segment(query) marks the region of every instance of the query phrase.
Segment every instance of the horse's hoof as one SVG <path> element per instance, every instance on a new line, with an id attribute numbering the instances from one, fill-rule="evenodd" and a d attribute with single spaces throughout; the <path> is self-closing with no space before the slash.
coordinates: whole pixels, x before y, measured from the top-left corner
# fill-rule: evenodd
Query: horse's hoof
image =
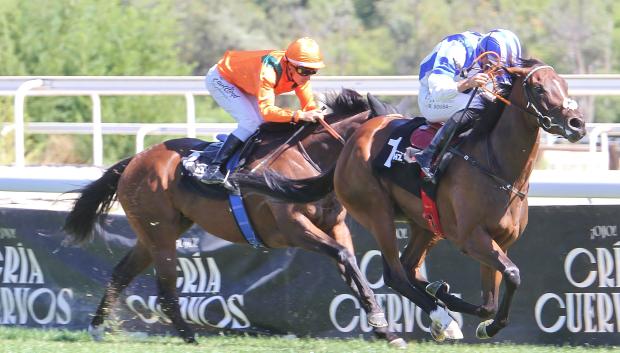
<path id="1" fill-rule="evenodd" d="M 89 324 L 88 328 L 88 332 L 92 339 L 97 342 L 103 341 L 104 335 L 104 329 L 103 325 L 94 326 Z"/>
<path id="2" fill-rule="evenodd" d="M 389 345 L 392 347 L 399 349 L 406 349 L 407 347 L 407 343 L 404 339 L 400 338 L 398 338 L 389 342 Z"/>
<path id="3" fill-rule="evenodd" d="M 191 337 L 185 337 L 183 338 L 184 342 L 189 344 L 193 344 L 197 345 L 198 343 L 194 336 L 189 336 Z"/>
<path id="4" fill-rule="evenodd" d="M 459 339 L 463 339 L 463 335 L 461 330 L 458 324 L 449 314 L 444 308 L 438 308 L 433 311 L 429 315 L 432 321 L 431 326 L 431 334 L 434 340 L 441 342 L 445 340 L 446 338 L 455 340 Z"/>
<path id="5" fill-rule="evenodd" d="M 425 288 L 426 292 L 435 298 L 438 291 L 443 287 L 445 287 L 445 293 L 449 292 L 450 287 L 448 283 L 444 282 L 443 280 L 439 280 L 428 284 Z"/>
<path id="6" fill-rule="evenodd" d="M 378 313 L 372 313 L 367 317 L 368 323 L 370 326 L 378 328 L 385 327 L 389 326 L 388 325 L 385 315 L 382 311 Z"/>
<path id="7" fill-rule="evenodd" d="M 436 327 L 433 324 L 430 329 L 431 337 L 437 342 L 442 342 L 446 339 L 445 334 Z"/>
<path id="8" fill-rule="evenodd" d="M 493 323 L 492 319 L 481 322 L 478 326 L 476 330 L 476 335 L 478 339 L 489 339 L 492 337 L 488 335 L 486 328 L 492 324 Z"/>

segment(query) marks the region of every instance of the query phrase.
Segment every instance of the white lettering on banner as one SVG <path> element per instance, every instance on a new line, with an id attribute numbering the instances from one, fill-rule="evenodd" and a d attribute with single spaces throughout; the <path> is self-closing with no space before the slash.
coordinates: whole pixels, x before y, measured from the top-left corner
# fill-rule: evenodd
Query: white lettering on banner
<path id="1" fill-rule="evenodd" d="M 177 270 L 182 273 L 178 276 L 176 285 L 180 292 L 187 295 L 179 298 L 179 302 L 182 318 L 189 323 L 224 328 L 240 329 L 250 327 L 250 322 L 243 310 L 244 300 L 243 295 L 233 294 L 227 298 L 220 295 L 203 296 L 206 294 L 215 294 L 220 293 L 222 276 L 215 260 L 210 257 L 204 258 L 198 253 L 194 253 L 191 258 L 179 257 Z M 126 298 L 127 306 L 139 319 L 148 324 L 159 322 L 170 322 L 157 302 L 157 296 L 150 296 L 145 299 L 138 295 L 131 295 Z M 216 321 L 207 319 L 208 313 L 216 313 L 220 315 Z"/>
<path id="2" fill-rule="evenodd" d="M 414 332 L 416 327 L 425 332 L 430 332 L 430 320 L 425 313 L 408 299 L 398 294 L 392 293 L 382 294 L 376 293 L 375 298 L 378 304 L 384 309 L 388 323 L 388 330 L 395 332 Z M 337 295 L 332 299 L 329 309 L 329 317 L 334 327 L 339 331 L 345 333 L 358 329 L 364 332 L 369 332 L 373 329 L 368 325 L 366 314 L 357 297 L 347 293 Z M 377 290 L 385 286 L 382 274 L 377 278 L 369 278 L 368 270 L 377 266 L 382 269 L 381 252 L 377 250 L 370 250 L 363 255 L 360 262 L 360 271 L 372 289 Z M 463 321 L 462 314 L 458 313 L 452 313 L 461 326 Z M 424 262 L 419 270 L 426 278 L 426 267 Z M 348 316 L 352 310 L 354 315 Z M 373 262 L 371 267 L 372 260 L 378 260 Z M 455 295 L 460 297 L 460 293 Z"/>
<path id="3" fill-rule="evenodd" d="M 545 293 L 539 297 L 535 306 L 535 318 L 538 326 L 543 332 L 554 333 L 564 328 L 573 333 L 593 333 L 620 332 L 620 294 L 617 290 L 620 286 L 620 242 L 615 242 L 612 249 L 598 247 L 593 250 L 581 247 L 575 248 L 568 252 L 564 260 L 564 273 L 568 282 L 576 288 L 586 288 L 616 290 L 612 292 L 569 292 L 561 294 L 551 293 Z M 576 259 L 581 259 L 592 265 L 587 274 L 579 278 L 576 273 L 583 272 L 583 265 L 577 265 Z M 554 314 L 549 314 L 545 316 L 545 312 L 554 313 L 559 312 L 556 316 L 551 316 L 552 320 L 546 322 L 543 318 Z M 609 231 L 606 236 L 614 236 Z"/>
<path id="4" fill-rule="evenodd" d="M 71 320 L 71 313 L 70 300 L 73 299 L 73 290 L 68 288 L 63 288 L 57 293 L 48 288 L 39 288 L 35 289 L 22 287 L 16 288 L 0 287 L 0 324 L 27 324 L 29 319 L 39 324 L 53 324 L 67 325 Z"/>
<path id="5" fill-rule="evenodd" d="M 14 228 L 4 228 L 0 227 L 0 239 L 15 239 L 16 237 L 16 232 Z"/>
<path id="6" fill-rule="evenodd" d="M 571 332 L 575 333 L 582 332 L 588 333 L 615 332 L 620 332 L 620 293 L 565 293 L 564 298 L 554 293 L 545 293 L 538 300 L 535 307 L 535 318 L 538 325 L 541 330 L 548 333 L 554 333 L 565 327 Z M 557 319 L 551 324 L 544 324 L 542 318 L 544 311 L 547 307 L 554 311 L 561 308 L 564 315 L 558 315 Z"/>
<path id="7" fill-rule="evenodd" d="M 23 247 L 19 243 L 18 246 L 5 246 L 2 252 L 0 250 L 0 266 L 1 284 L 44 284 L 44 276 L 40 266 L 32 249 Z"/>
<path id="8" fill-rule="evenodd" d="M 180 288 L 182 293 L 219 293 L 221 286 L 221 274 L 217 265 L 214 259 L 209 257 L 203 259 L 198 252 L 191 257 L 191 259 L 180 257 L 179 256 L 177 270 L 184 274 L 178 277 L 177 282 L 177 288 Z"/>
<path id="9" fill-rule="evenodd" d="M 564 264 L 564 270 L 567 280 L 574 286 L 580 288 L 585 288 L 594 284 L 598 280 L 598 287 L 602 288 L 607 287 L 620 287 L 620 247 L 614 247 L 613 252 L 605 248 L 596 248 L 596 257 L 590 250 L 583 248 L 576 248 L 570 251 L 566 256 Z M 572 269 L 575 260 L 579 255 L 586 256 L 590 263 L 596 266 L 596 270 L 591 270 L 586 277 L 580 280 L 574 278 Z M 613 245 L 620 245 L 619 242 Z"/>
<path id="10" fill-rule="evenodd" d="M 370 263 L 373 259 L 377 258 L 378 263 L 373 264 L 373 266 L 379 266 L 379 268 L 382 268 L 381 256 L 382 256 L 381 252 L 377 250 L 370 250 L 363 255 L 359 265 L 360 269 L 371 289 L 376 289 L 380 288 L 384 286 L 384 282 L 382 274 L 378 279 L 373 279 L 369 278 L 367 270 L 368 270 Z M 421 274 L 425 277 L 427 277 L 426 267 L 424 261 L 419 270 Z"/>
<path id="11" fill-rule="evenodd" d="M 378 257 L 379 261 L 378 266 L 382 266 L 381 259 L 381 252 L 377 250 L 370 250 L 363 255 L 360 264 L 360 269 L 371 289 L 376 289 L 380 288 L 384 286 L 383 277 L 384 276 L 380 276 L 379 279 L 372 281 L 368 278 L 367 273 L 368 266 L 370 262 L 374 257 Z"/>
<path id="12" fill-rule="evenodd" d="M 35 253 L 31 248 L 26 248 L 19 243 L 15 246 L 5 246 L 0 251 L 0 301 L 0 324 L 17 324 L 21 325 L 28 324 L 29 320 L 42 325 L 52 324 L 67 325 L 71 320 L 72 314 L 70 302 L 73 297 L 73 289 L 63 288 L 56 292 L 49 288 L 44 287 L 45 277 Z"/>
<path id="13" fill-rule="evenodd" d="M 242 309 L 244 300 L 242 295 L 234 294 L 227 298 L 221 296 L 197 297 L 179 297 L 179 301 L 181 313 L 184 320 L 190 323 L 206 326 L 210 326 L 218 328 L 227 328 L 240 329 L 250 327 L 250 322 Z M 159 321 L 169 323 L 169 319 L 166 317 L 157 301 L 157 296 L 149 296 L 146 300 L 138 295 L 131 295 L 126 298 L 126 303 L 129 309 L 134 313 L 144 322 L 148 324 L 152 324 Z M 207 315 L 208 311 L 222 314 L 217 322 L 208 321 Z"/>
<path id="14" fill-rule="evenodd" d="M 197 237 L 193 237 L 189 238 L 181 238 L 176 240 L 176 248 L 179 249 L 198 249 L 200 239 Z"/>
<path id="15" fill-rule="evenodd" d="M 590 239 L 592 239 L 599 238 L 604 239 L 608 237 L 616 237 L 618 236 L 618 232 L 617 225 L 606 225 L 608 226 L 598 225 L 600 226 L 595 226 L 590 229 Z"/>
<path id="16" fill-rule="evenodd" d="M 396 238 L 399 239 L 408 239 L 408 229 L 404 228 L 396 228 Z"/>
<path id="17" fill-rule="evenodd" d="M 424 332 L 430 332 L 430 320 L 422 310 L 405 297 L 394 293 L 386 294 L 374 294 L 379 305 L 384 309 L 388 323 L 388 329 L 393 332 L 414 332 L 416 327 Z M 368 325 L 366 313 L 360 304 L 358 298 L 350 294 L 339 294 L 331 301 L 329 309 L 329 314 L 330 320 L 335 328 L 339 331 L 345 333 L 351 332 L 358 328 L 363 332 L 369 332 L 373 329 Z M 461 327 L 463 320 L 462 314 L 451 312 Z M 348 312 L 353 308 L 353 315 L 349 316 L 344 316 L 343 312 Z"/>

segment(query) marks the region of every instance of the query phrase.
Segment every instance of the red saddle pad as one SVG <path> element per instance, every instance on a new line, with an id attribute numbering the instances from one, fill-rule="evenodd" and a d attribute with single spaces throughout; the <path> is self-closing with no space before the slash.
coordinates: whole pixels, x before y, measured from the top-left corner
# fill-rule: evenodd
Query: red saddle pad
<path id="1" fill-rule="evenodd" d="M 429 125 L 423 125 L 413 131 L 410 137 L 410 142 L 413 147 L 420 149 L 425 149 L 430 143 L 432 139 L 438 130 L 444 124 L 440 123 L 432 123 Z"/>

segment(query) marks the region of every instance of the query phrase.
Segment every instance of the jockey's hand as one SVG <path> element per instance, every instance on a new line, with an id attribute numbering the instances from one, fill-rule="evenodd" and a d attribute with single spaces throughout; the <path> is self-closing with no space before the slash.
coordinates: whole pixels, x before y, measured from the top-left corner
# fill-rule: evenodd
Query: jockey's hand
<path id="1" fill-rule="evenodd" d="M 299 117 L 299 121 L 308 122 L 315 122 L 319 119 L 323 119 L 324 115 L 322 110 L 317 109 L 315 110 L 305 111 L 301 113 Z"/>
<path id="2" fill-rule="evenodd" d="M 463 92 L 464 91 L 472 88 L 485 86 L 489 79 L 490 79 L 488 74 L 484 73 L 480 72 L 482 73 L 478 73 L 473 76 L 463 80 L 459 83 L 459 91 Z"/>

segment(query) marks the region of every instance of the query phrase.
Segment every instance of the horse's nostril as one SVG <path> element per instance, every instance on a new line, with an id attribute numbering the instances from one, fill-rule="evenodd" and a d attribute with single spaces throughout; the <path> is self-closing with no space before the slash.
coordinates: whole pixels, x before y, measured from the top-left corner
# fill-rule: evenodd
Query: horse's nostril
<path id="1" fill-rule="evenodd" d="M 571 128 L 576 129 L 581 129 L 584 125 L 585 127 L 585 123 L 582 118 L 578 117 L 572 117 L 574 118 L 570 118 L 568 123 Z"/>

